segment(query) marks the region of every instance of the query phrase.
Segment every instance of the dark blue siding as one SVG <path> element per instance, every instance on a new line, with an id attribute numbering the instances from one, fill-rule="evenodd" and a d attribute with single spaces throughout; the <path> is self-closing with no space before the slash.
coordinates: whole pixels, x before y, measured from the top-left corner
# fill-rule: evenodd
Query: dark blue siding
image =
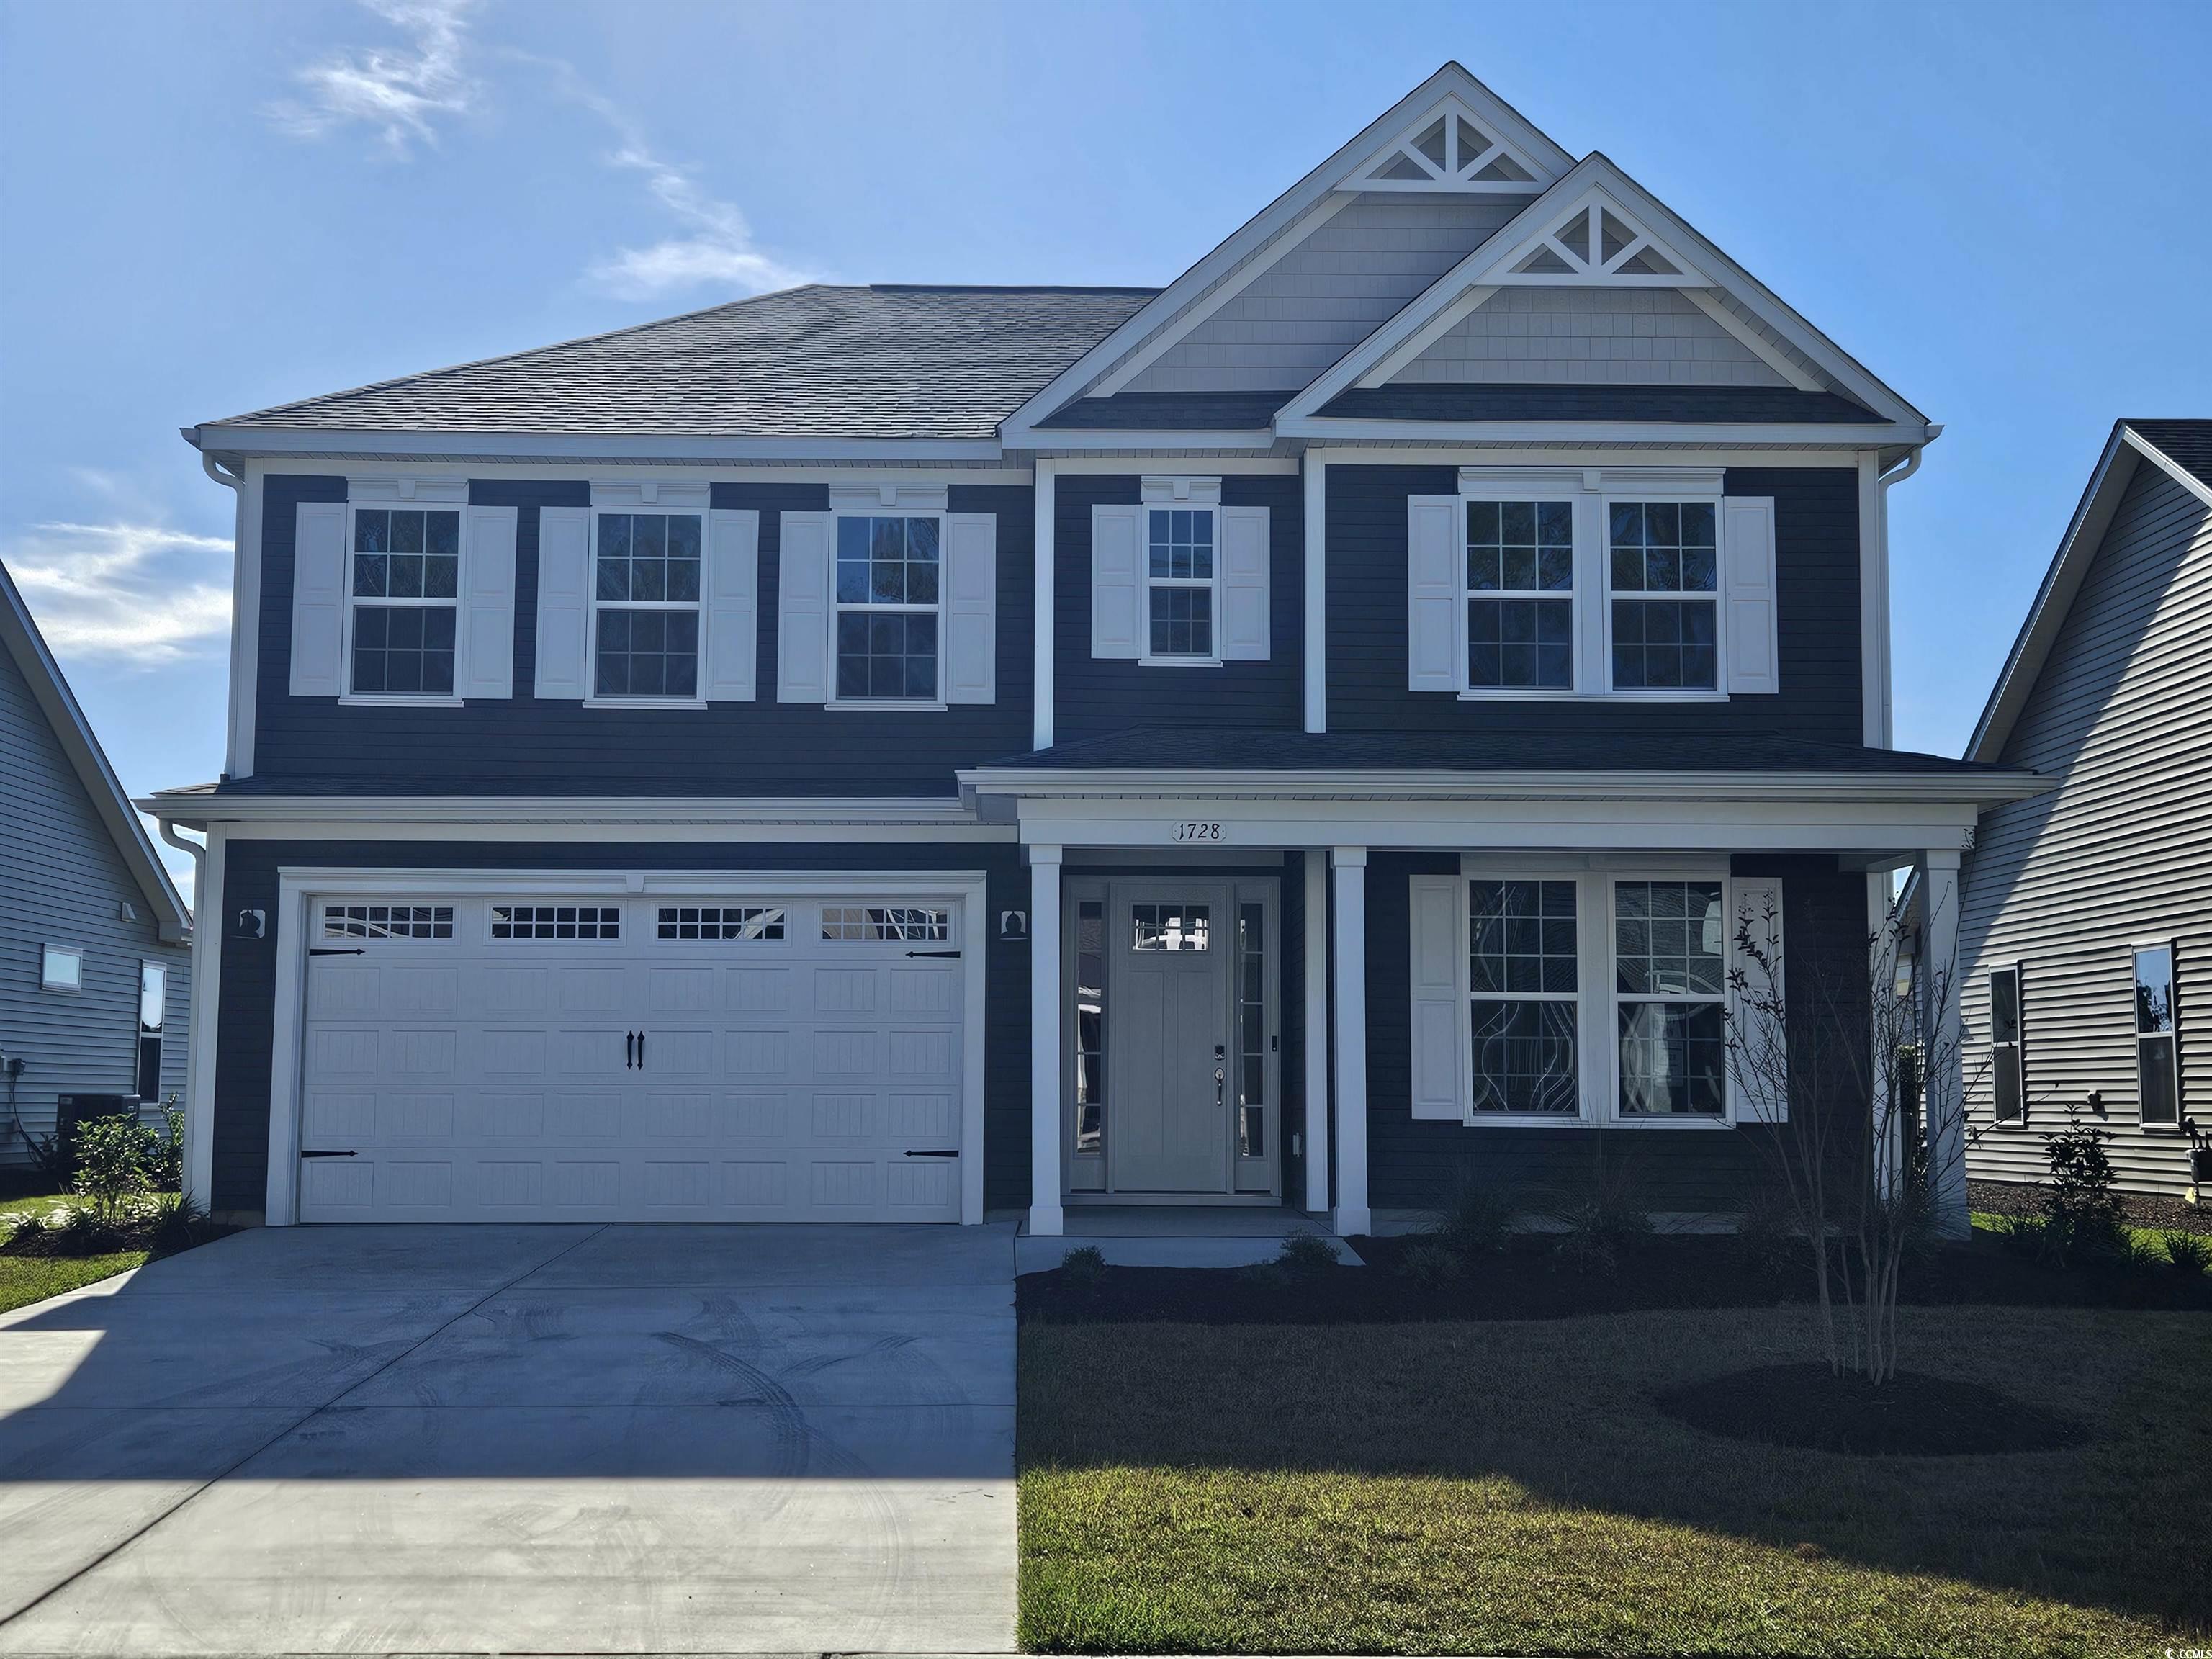
<path id="1" fill-rule="evenodd" d="M 1272 646 L 1268 661 L 1228 663 L 1218 668 L 1150 668 L 1126 659 L 1097 660 L 1091 657 L 1091 507 L 1097 504 L 1134 504 L 1141 499 L 1139 476 L 1075 475 L 1061 477 L 1055 486 L 1055 741 L 1065 743 L 1135 727 L 1180 725 L 1276 726 L 1296 730 L 1302 726 L 1303 542 L 1301 480 L 1294 475 L 1230 475 L 1223 477 L 1224 505 L 1265 506 L 1270 509 Z"/>
<path id="2" fill-rule="evenodd" d="M 256 767 L 263 782 L 296 780 L 356 787 L 364 793 L 951 796 L 956 769 L 1029 749 L 1031 737 L 1033 509 L 1027 486 L 955 486 L 950 509 L 998 515 L 998 702 L 914 714 L 836 711 L 775 701 L 780 514 L 827 509 L 826 485 L 714 485 L 714 506 L 760 511 L 760 640 L 756 701 L 693 710 L 586 708 L 575 702 L 540 702 L 533 696 L 539 507 L 589 504 L 586 482 L 474 481 L 472 501 L 518 506 L 515 697 L 453 708 L 359 706 L 289 695 L 295 512 L 300 501 L 343 501 L 344 479 L 278 475 L 266 480 Z"/>
<path id="3" fill-rule="evenodd" d="M 834 871 L 843 869 L 984 870 L 988 877 L 987 912 L 1028 907 L 1029 883 L 1016 847 L 988 843 L 846 846 L 778 844 L 620 844 L 240 841 L 227 848 L 224 895 L 228 915 L 247 908 L 277 914 L 279 871 L 284 866 L 429 868 L 489 872 L 552 869 Z M 214 1124 L 213 1209 L 259 1211 L 265 1201 L 276 942 L 224 938 Z M 1029 945 L 999 939 L 988 915 L 973 921 L 986 939 L 985 1188 L 989 1206 L 1027 1206 L 1029 1197 Z"/>
<path id="4" fill-rule="evenodd" d="M 1756 1125 L 1731 1131 L 1468 1127 L 1453 1121 L 1413 1119 L 1410 1113 L 1409 877 L 1457 872 L 1457 854 L 1376 854 L 1368 872 L 1369 1114 L 1370 1204 L 1376 1208 L 1431 1208 L 1443 1204 L 1462 1176 L 1503 1183 L 1534 1204 L 1589 1194 L 1597 1162 L 1626 1176 L 1638 1204 L 1659 1211 L 1739 1211 L 1751 1192 L 1776 1178 L 1774 1129 Z M 1847 1009 L 1863 1006 L 1866 990 L 1865 877 L 1837 871 L 1833 859 L 1739 857 L 1735 873 L 1779 875 L 1784 884 L 1784 975 L 1793 1024 L 1869 1033 L 1871 1021 L 1848 1012 L 1823 1022 L 1822 995 Z M 1848 1094 L 1847 1068 L 1838 1063 L 1829 1085 Z"/>
<path id="5" fill-rule="evenodd" d="M 1729 469 L 1725 493 L 1776 497 L 1781 690 L 1705 703 L 1603 702 L 1463 702 L 1447 694 L 1407 690 L 1407 496 L 1456 494 L 1456 472 L 1449 467 L 1332 466 L 1328 469 L 1328 717 L 1331 731 L 1433 731 L 1505 726 L 1534 731 L 1767 731 L 1856 745 L 1863 741 L 1856 473 L 1850 468 Z"/>

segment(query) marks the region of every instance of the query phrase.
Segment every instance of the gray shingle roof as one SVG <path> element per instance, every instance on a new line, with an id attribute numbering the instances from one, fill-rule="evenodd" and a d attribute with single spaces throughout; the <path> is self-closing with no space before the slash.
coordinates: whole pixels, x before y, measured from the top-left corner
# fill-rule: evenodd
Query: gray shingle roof
<path id="1" fill-rule="evenodd" d="M 610 333 L 279 405 L 209 425 L 333 430 L 661 435 L 990 439 L 999 422 L 1152 298 L 1154 289 L 814 285 L 796 288 Z"/>

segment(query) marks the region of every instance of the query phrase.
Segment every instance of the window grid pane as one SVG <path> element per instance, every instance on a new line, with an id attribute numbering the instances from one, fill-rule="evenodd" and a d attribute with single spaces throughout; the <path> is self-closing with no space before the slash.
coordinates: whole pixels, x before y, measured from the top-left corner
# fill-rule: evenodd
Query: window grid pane
<path id="1" fill-rule="evenodd" d="M 1617 689 L 1715 690 L 1717 684 L 1717 559 L 1716 504 L 1710 502 L 1616 502 L 1608 511 L 1608 568 L 1610 573 L 1613 681 Z M 1677 598 L 1630 598 L 1626 595 L 1680 595 Z"/>
<path id="2" fill-rule="evenodd" d="M 1211 509 L 1156 509 L 1148 512 L 1148 574 L 1152 579 L 1210 581 L 1214 574 L 1213 515 Z"/>
<path id="3" fill-rule="evenodd" d="M 1212 656 L 1212 593 L 1210 587 L 1154 586 L 1150 592 L 1150 655 L 1207 657 Z"/>
<path id="4" fill-rule="evenodd" d="M 837 618 L 837 696 L 841 698 L 933 698 L 936 696 L 938 669 L 938 617 L 933 612 L 842 610 Z"/>
<path id="5" fill-rule="evenodd" d="M 2138 950 L 2133 955 L 2139 1086 L 2138 1106 L 2140 1123 L 2172 1126 L 2180 1121 L 2177 1010 L 2172 947 L 2160 946 Z"/>
<path id="6" fill-rule="evenodd" d="M 450 906 L 437 906 L 376 903 L 326 904 L 323 915 L 323 933 L 325 938 L 447 939 L 453 938 L 453 908 Z"/>
<path id="7" fill-rule="evenodd" d="M 785 938 L 785 913 L 781 907 L 686 905 L 658 907 L 656 921 L 657 938 L 665 940 L 727 940 L 775 941 Z"/>
<path id="8" fill-rule="evenodd" d="M 848 515 L 836 520 L 836 697 L 839 699 L 933 701 L 939 695 L 939 635 L 937 610 L 941 596 L 941 528 L 936 517 Z"/>
<path id="9" fill-rule="evenodd" d="M 1106 966 L 1106 933 L 1103 901 L 1083 900 L 1077 906 L 1075 1012 L 1075 1103 L 1074 1149 L 1079 1156 L 1096 1156 L 1102 1152 L 1105 1079 L 1103 1025 Z"/>
<path id="10" fill-rule="evenodd" d="M 1620 1079 L 1619 1108 L 1623 1115 L 1723 1115 L 1726 1109 L 1725 979 L 1728 942 L 1723 884 L 1717 882 L 1631 881 L 1614 883 L 1613 949 Z"/>
<path id="11" fill-rule="evenodd" d="M 619 907 L 508 904 L 491 906 L 491 936 L 495 940 L 556 939 L 564 940 L 615 939 L 619 937 Z"/>
<path id="12" fill-rule="evenodd" d="M 1720 1003 L 1623 1001 L 1619 1007 L 1621 1084 L 1620 1109 L 1624 1115 L 1719 1115 L 1724 1114 L 1726 1045 L 1723 1010 Z"/>
<path id="13" fill-rule="evenodd" d="M 695 610 L 602 606 L 598 617 L 594 684 L 594 696 L 695 698 L 697 694 L 698 612 Z"/>
<path id="14" fill-rule="evenodd" d="M 1266 1029 L 1264 905 L 1250 903 L 1237 907 L 1237 987 L 1239 1038 L 1237 1138 L 1240 1158 L 1266 1157 Z"/>
<path id="15" fill-rule="evenodd" d="M 1571 690 L 1572 684 L 1573 508 L 1571 501 L 1471 501 L 1466 504 L 1468 608 L 1468 684 L 1471 689 Z"/>
<path id="16" fill-rule="evenodd" d="M 450 510 L 363 508 L 355 509 L 351 591 L 356 597 L 451 601 L 458 596 L 459 512 Z"/>
<path id="17" fill-rule="evenodd" d="M 1573 880 L 1477 879 L 1469 883 L 1473 1109 L 1478 1113 L 1579 1114 L 1581 1105 L 1578 1060 L 1578 921 L 1577 885 Z"/>
<path id="18" fill-rule="evenodd" d="M 913 907 L 824 907 L 822 936 L 825 940 L 943 943 L 950 940 L 950 911 L 945 908 Z"/>
<path id="19" fill-rule="evenodd" d="M 1203 951 L 1210 949 L 1210 905 L 1174 902 L 1131 904 L 1132 949 L 1141 951 Z"/>
<path id="20" fill-rule="evenodd" d="M 356 603 L 354 609 L 350 686 L 355 694 L 450 696 L 453 691 L 457 611 L 452 605 L 409 605 Z"/>

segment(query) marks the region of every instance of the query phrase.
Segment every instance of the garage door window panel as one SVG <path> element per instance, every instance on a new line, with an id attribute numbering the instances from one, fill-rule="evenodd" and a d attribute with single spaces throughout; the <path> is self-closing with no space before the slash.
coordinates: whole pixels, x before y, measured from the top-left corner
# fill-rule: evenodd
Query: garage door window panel
<path id="1" fill-rule="evenodd" d="M 552 940 L 562 941 L 616 940 L 621 937 L 619 907 L 562 905 L 494 904 L 490 909 L 490 933 L 494 941 Z"/>
<path id="2" fill-rule="evenodd" d="M 785 939 L 786 913 L 781 907 L 730 905 L 659 906 L 656 920 L 657 938 L 663 940 L 778 942 Z"/>
<path id="3" fill-rule="evenodd" d="M 330 939 L 436 940 L 453 938 L 453 907 L 365 902 L 325 905 L 323 913 L 322 936 Z"/>
<path id="4" fill-rule="evenodd" d="M 951 939 L 951 916 L 948 909 L 926 907 L 832 907 L 823 909 L 823 939 L 833 941 L 945 943 Z"/>

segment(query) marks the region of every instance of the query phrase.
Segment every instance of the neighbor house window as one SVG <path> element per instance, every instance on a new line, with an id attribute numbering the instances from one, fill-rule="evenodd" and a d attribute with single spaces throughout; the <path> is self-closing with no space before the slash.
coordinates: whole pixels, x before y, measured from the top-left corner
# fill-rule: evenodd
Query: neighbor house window
<path id="1" fill-rule="evenodd" d="M 694 701 L 698 696 L 703 515 L 695 513 L 600 513 L 596 515 L 593 695 L 597 697 Z"/>
<path id="2" fill-rule="evenodd" d="M 1469 501 L 1466 503 L 1468 633 L 1468 687 L 1472 690 L 1571 690 L 1574 684 L 1574 509 L 1571 501 Z"/>
<path id="3" fill-rule="evenodd" d="M 363 507 L 353 508 L 349 691 L 357 696 L 451 697 L 454 692 L 461 514 L 457 509 Z"/>
<path id="4" fill-rule="evenodd" d="M 1617 881 L 1613 886 L 1613 946 L 1620 1080 L 1619 1110 L 1625 1116 L 1724 1116 L 1726 1110 L 1726 972 L 1729 943 L 1721 881 Z"/>
<path id="5" fill-rule="evenodd" d="M 936 701 L 939 696 L 941 520 L 929 515 L 881 516 L 851 514 L 836 519 L 836 697 L 844 701 Z"/>
<path id="6" fill-rule="evenodd" d="M 1991 1053 L 1995 1120 L 2000 1122 L 2024 1122 L 2025 1112 L 2021 975 L 2017 966 L 1990 969 L 1988 978 L 1990 1011 Z"/>
<path id="7" fill-rule="evenodd" d="M 1577 884 L 1572 879 L 1477 879 L 1469 886 L 1473 1109 L 1478 1114 L 1577 1115 L 1582 1109 L 1577 1061 L 1578 945 Z"/>
<path id="8" fill-rule="evenodd" d="M 84 962 L 83 951 L 76 948 L 48 945 L 43 947 L 41 963 L 41 987 L 46 990 L 66 992 L 82 991 Z"/>
<path id="9" fill-rule="evenodd" d="M 167 968 L 162 963 L 142 963 L 135 1092 L 141 1101 L 153 1101 L 161 1098 L 163 1036 L 166 1009 Z"/>
<path id="10" fill-rule="evenodd" d="M 2133 954 L 2139 1122 L 2144 1125 L 2177 1126 L 2180 1121 L 2177 1006 L 2172 946 L 2170 943 L 2137 948 Z"/>
<path id="11" fill-rule="evenodd" d="M 1611 683 L 1614 690 L 1716 690 L 1718 684 L 1718 648 L 1717 503 L 1711 501 L 1613 501 L 1607 506 Z"/>
<path id="12" fill-rule="evenodd" d="M 1147 657 L 1158 659 L 1184 658 L 1211 661 L 1216 658 L 1216 514 L 1211 507 L 1150 507 L 1146 512 Z"/>

